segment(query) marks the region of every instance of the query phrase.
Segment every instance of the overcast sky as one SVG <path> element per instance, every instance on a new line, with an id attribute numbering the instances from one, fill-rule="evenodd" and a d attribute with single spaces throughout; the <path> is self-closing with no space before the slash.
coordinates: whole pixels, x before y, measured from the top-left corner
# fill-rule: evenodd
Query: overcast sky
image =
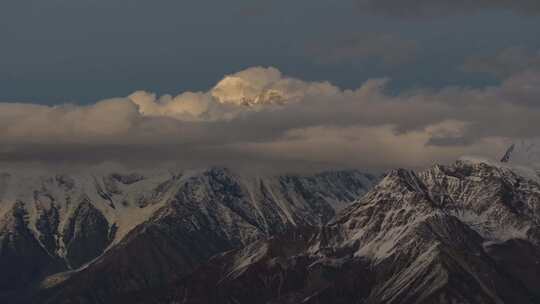
<path id="1" fill-rule="evenodd" d="M 433 0 L 274 0 L 184 1 L 162 0 L 9 0 L 0 2 L 0 161 L 11 163 L 47 162 L 51 163 L 121 161 L 152 163 L 159 159 L 191 166 L 256 164 L 289 169 L 351 167 L 380 170 L 396 167 L 421 167 L 436 162 L 449 162 L 462 155 L 469 154 L 497 157 L 511 141 L 521 138 L 533 139 L 540 136 L 540 2 L 532 0 L 479 0 L 465 1 Z M 262 98 L 276 93 L 280 102 L 252 107 L 240 104 L 242 100 Z"/>

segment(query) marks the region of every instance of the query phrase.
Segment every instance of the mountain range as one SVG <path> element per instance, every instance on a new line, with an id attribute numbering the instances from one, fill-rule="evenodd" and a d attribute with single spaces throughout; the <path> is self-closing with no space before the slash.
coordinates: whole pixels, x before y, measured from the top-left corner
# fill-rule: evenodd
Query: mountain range
<path id="1" fill-rule="evenodd" d="M 428 304 L 445 303 L 540 303 L 540 187 L 537 180 L 529 180 L 506 167 L 482 162 L 459 161 L 449 166 L 435 166 L 419 173 L 401 169 L 392 171 L 373 189 L 324 226 L 293 230 L 214 257 L 200 269 L 165 288 L 164 292 L 152 293 L 140 303 L 416 303 Z M 154 302 L 155 294 L 166 295 Z"/>
<path id="2" fill-rule="evenodd" d="M 377 178 L 357 171 L 326 172 L 309 176 L 246 176 L 222 167 L 176 173 L 155 171 L 139 173 L 93 172 L 82 174 L 66 174 L 44 175 L 28 172 L 2 173 L 0 181 L 0 265 L 3 274 L 0 278 L 1 300 L 37 302 L 26 297 L 42 291 L 52 298 L 51 303 L 59 303 L 54 294 L 76 290 L 76 301 L 108 303 L 111 299 L 140 290 L 158 286 L 190 272 L 214 254 L 246 245 L 252 242 L 295 227 L 310 225 L 321 225 L 329 221 L 336 213 L 370 188 Z"/>
<path id="3" fill-rule="evenodd" d="M 523 145 L 513 145 L 499 162 L 466 157 L 448 165 L 437 165 L 418 171 L 394 169 L 380 177 L 358 171 L 332 171 L 309 175 L 258 176 L 217 167 L 202 170 L 125 172 L 87 172 L 83 174 L 37 174 L 29 172 L 4 172 L 0 177 L 0 301 L 12 303 L 290 303 L 442 304 L 540 303 L 540 178 L 535 168 L 514 157 L 533 150 L 522 151 Z"/>

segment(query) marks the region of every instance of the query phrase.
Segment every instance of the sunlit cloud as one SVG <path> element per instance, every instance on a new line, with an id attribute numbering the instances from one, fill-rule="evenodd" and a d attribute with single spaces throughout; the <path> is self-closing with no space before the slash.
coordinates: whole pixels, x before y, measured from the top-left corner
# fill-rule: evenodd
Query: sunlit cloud
<path id="1" fill-rule="evenodd" d="M 179 162 L 187 166 L 225 165 L 238 166 L 253 164 L 286 170 L 308 168 L 358 167 L 380 170 L 395 167 L 419 167 L 436 162 L 449 162 L 463 155 L 481 155 L 497 157 L 514 138 L 540 138 L 540 109 L 537 105 L 540 95 L 538 88 L 539 73 L 527 72 L 514 74 L 499 85 L 477 89 L 455 87 L 404 92 L 398 95 L 386 93 L 387 79 L 373 79 L 352 90 L 344 90 L 327 82 L 311 82 L 289 77 L 274 68 L 255 67 L 226 76 L 214 86 L 203 92 L 185 92 L 175 96 L 161 96 L 141 90 L 126 97 L 104 100 L 88 106 L 66 105 L 47 106 L 32 104 L 0 103 L 0 160 L 5 161 L 68 161 L 79 162 L 124 161 L 139 163 Z"/>

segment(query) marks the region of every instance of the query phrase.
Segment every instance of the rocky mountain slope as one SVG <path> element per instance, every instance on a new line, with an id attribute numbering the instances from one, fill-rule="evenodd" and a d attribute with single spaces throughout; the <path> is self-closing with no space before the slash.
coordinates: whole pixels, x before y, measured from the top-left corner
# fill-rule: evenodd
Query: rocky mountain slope
<path id="1" fill-rule="evenodd" d="M 393 170 L 371 191 L 322 228 L 309 228 L 299 229 L 265 240 L 260 240 L 244 248 L 217 255 L 193 273 L 158 291 L 149 291 L 139 297 L 141 303 L 357 303 L 414 304 L 457 303 L 469 304 L 498 303 L 540 303 L 540 186 L 538 178 L 508 166 L 478 161 L 463 160 L 449 166 L 435 166 L 419 173 L 405 170 Z"/>
<path id="2" fill-rule="evenodd" d="M 0 300 L 26 301 L 19 296 L 31 295 L 38 288 L 55 300 L 58 289 L 64 294 L 73 289 L 82 300 L 111 302 L 106 299 L 168 282 L 173 278 L 190 272 L 212 255 L 241 246 L 296 226 L 323 224 L 332 218 L 337 211 L 365 192 L 375 180 L 373 176 L 355 171 L 328 172 L 310 176 L 247 176 L 222 168 L 212 168 L 207 170 L 178 172 L 144 172 L 140 173 L 88 172 L 83 174 L 45 175 L 23 172 L 5 172 L 0 175 L 0 265 L 2 272 L 0 279 Z"/>

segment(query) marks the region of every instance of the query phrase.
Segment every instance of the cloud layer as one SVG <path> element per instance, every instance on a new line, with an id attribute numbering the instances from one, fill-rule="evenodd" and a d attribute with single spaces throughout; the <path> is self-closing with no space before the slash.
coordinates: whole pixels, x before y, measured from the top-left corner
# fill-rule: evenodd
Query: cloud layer
<path id="1" fill-rule="evenodd" d="M 501 50 L 492 56 L 472 56 L 467 59 L 461 68 L 465 71 L 470 72 L 486 73 L 500 78 L 504 78 L 522 71 L 529 70 L 540 70 L 540 50 L 533 50 L 523 47 L 512 47 Z"/>
<path id="2" fill-rule="evenodd" d="M 508 10 L 522 14 L 530 14 L 535 15 L 540 13 L 540 2 L 533 0 L 356 0 L 360 8 L 364 10 L 373 11 L 392 15 L 403 16 L 422 16 L 445 15 L 456 13 L 472 13 L 480 11 L 493 10 Z"/>
<path id="3" fill-rule="evenodd" d="M 386 92 L 387 79 L 372 79 L 353 90 L 343 90 L 327 82 L 309 82 L 285 76 L 275 68 L 254 67 L 225 77 L 207 92 L 185 92 L 176 96 L 160 96 L 142 90 L 127 97 L 104 100 L 88 106 L 66 105 L 49 106 L 17 103 L 0 103 L 0 161 L 15 162 L 43 161 L 48 162 L 87 162 L 120 161 L 151 164 L 167 161 L 176 162 L 183 166 L 203 166 L 214 165 L 271 167 L 280 170 L 296 170 L 344 167 L 356 167 L 371 170 L 382 170 L 395 167 L 422 167 L 437 162 L 448 162 L 464 155 L 500 156 L 511 139 L 540 137 L 540 73 L 533 71 L 514 74 L 497 86 L 475 89 L 452 87 L 435 90 L 418 90 L 395 95 Z"/>
<path id="4" fill-rule="evenodd" d="M 369 32 L 358 33 L 332 41 L 323 42 L 319 41 L 309 44 L 307 48 L 307 53 L 311 55 L 317 62 L 326 64 L 347 63 L 361 63 L 376 60 L 387 66 L 406 63 L 413 61 L 420 48 L 416 42 L 412 40 L 407 40 L 395 35 L 383 33 Z"/>

